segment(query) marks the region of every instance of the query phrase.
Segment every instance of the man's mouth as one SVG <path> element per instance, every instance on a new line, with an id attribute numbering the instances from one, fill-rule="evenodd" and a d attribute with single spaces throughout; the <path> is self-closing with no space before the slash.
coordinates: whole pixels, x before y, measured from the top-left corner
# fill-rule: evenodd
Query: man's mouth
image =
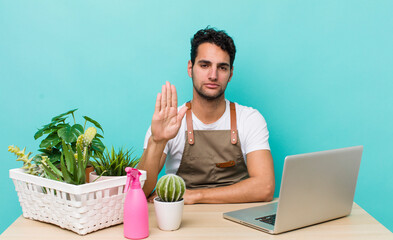
<path id="1" fill-rule="evenodd" d="M 207 83 L 209 84 L 204 84 L 204 86 L 210 89 L 214 89 L 218 87 L 220 85 L 212 83 Z"/>

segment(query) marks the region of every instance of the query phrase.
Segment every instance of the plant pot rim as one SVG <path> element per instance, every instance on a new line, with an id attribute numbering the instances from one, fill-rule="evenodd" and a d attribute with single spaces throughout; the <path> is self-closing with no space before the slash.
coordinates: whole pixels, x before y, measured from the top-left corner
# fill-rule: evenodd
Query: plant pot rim
<path id="1" fill-rule="evenodd" d="M 164 204 L 177 204 L 183 202 L 184 202 L 184 198 L 181 199 L 181 200 L 173 202 L 168 202 L 162 201 L 158 196 L 154 198 L 154 202 L 156 202 Z"/>

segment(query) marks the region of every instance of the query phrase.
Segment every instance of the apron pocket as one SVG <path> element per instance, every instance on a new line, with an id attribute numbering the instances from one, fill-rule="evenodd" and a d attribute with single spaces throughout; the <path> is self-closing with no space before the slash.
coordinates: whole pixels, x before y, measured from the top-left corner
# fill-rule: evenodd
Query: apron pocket
<path id="1" fill-rule="evenodd" d="M 221 168 L 225 168 L 232 167 L 236 165 L 235 161 L 231 160 L 233 161 L 230 161 L 222 163 L 216 163 L 216 167 Z"/>

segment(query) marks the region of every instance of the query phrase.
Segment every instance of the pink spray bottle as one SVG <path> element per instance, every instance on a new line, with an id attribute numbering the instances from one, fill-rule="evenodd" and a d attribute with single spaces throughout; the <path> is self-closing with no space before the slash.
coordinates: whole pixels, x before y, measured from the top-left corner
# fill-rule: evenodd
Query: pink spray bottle
<path id="1" fill-rule="evenodd" d="M 123 220 L 124 224 L 124 237 L 130 239 L 140 239 L 147 238 L 149 235 L 148 208 L 146 196 L 141 188 L 139 178 L 141 174 L 138 170 L 133 168 L 127 167 L 125 170 L 127 174 L 127 180 L 124 192 L 128 192 L 127 193 L 124 204 L 124 216 Z"/>

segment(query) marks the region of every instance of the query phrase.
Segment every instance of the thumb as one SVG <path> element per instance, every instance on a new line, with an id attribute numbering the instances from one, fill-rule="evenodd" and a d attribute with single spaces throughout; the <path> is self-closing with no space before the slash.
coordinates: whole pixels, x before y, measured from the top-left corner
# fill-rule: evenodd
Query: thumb
<path id="1" fill-rule="evenodd" d="M 184 117 L 186 113 L 186 111 L 189 109 L 185 106 L 183 106 L 179 111 L 177 117 L 177 122 L 180 123 Z"/>

